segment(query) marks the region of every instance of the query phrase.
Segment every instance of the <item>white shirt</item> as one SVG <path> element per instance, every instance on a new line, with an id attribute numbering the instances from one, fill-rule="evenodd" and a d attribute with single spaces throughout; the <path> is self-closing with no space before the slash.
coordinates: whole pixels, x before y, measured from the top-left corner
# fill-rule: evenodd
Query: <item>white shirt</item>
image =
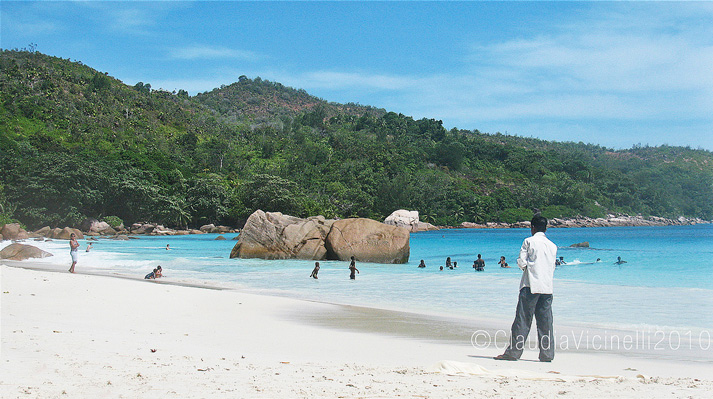
<path id="1" fill-rule="evenodd" d="M 537 232 L 533 236 L 526 238 L 523 242 L 517 262 L 519 268 L 523 270 L 523 274 L 521 279 L 520 288 L 526 287 L 530 287 L 531 293 L 548 294 L 553 294 L 553 279 L 557 250 L 557 246 L 547 238 L 543 232 Z"/>

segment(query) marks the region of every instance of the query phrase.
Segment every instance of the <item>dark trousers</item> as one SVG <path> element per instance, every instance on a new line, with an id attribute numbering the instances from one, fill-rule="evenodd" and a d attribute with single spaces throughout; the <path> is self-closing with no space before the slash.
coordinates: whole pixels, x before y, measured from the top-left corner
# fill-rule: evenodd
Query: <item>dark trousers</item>
<path id="1" fill-rule="evenodd" d="M 552 360 L 554 356 L 553 322 L 552 307 L 553 294 L 532 294 L 529 287 L 524 287 L 520 291 L 515 319 L 511 328 L 511 333 L 510 346 L 505 350 L 505 355 L 519 359 L 523 352 L 528 334 L 531 327 L 533 315 L 536 319 L 540 360 Z"/>

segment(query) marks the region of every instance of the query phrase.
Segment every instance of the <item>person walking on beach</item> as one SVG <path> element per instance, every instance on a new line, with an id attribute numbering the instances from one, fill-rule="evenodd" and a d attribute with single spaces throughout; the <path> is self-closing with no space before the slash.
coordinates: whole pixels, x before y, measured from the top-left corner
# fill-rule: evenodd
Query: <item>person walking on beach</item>
<path id="1" fill-rule="evenodd" d="M 69 241 L 70 249 L 70 253 L 72 260 L 71 267 L 70 265 L 69 271 L 70 273 L 74 273 L 75 266 L 78 260 L 78 253 L 79 243 L 77 242 L 76 235 L 75 233 L 71 233 L 70 236 L 70 243 Z"/>
<path id="2" fill-rule="evenodd" d="M 315 266 L 310 276 L 311 278 L 318 279 L 318 273 L 320 269 L 320 267 L 319 262 L 315 262 Z"/>
<path id="3" fill-rule="evenodd" d="M 355 263 L 355 257 L 353 256 L 351 256 L 351 261 L 349 266 L 350 274 L 350 279 L 355 280 L 355 272 L 358 273 L 360 273 L 358 269 L 356 268 Z"/>
<path id="4" fill-rule="evenodd" d="M 554 357 L 553 322 L 552 312 L 553 284 L 557 246 L 546 237 L 547 219 L 537 214 L 531 221 L 531 237 L 526 238 L 523 242 L 517 262 L 518 266 L 523 270 L 520 286 L 520 290 L 515 318 L 511 328 L 510 344 L 503 354 L 493 359 L 515 361 L 521 357 L 531 327 L 533 314 L 536 320 L 538 336 L 539 360 L 543 362 L 550 362 Z"/>

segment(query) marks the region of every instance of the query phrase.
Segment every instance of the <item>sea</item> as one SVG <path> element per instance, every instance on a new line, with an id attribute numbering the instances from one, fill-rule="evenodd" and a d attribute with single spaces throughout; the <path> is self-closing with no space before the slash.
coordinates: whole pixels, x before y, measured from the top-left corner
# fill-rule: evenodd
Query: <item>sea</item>
<path id="1" fill-rule="evenodd" d="M 354 281 L 349 279 L 348 261 L 320 261 L 319 280 L 309 278 L 315 261 L 290 260 L 231 259 L 229 255 L 238 233 L 222 235 L 226 240 L 217 239 L 219 234 L 175 236 L 144 236 L 126 241 L 98 238 L 90 252 L 84 251 L 90 241 L 80 240 L 79 272 L 141 278 L 161 264 L 164 274 L 163 281 L 185 284 L 201 284 L 253 293 L 291 297 L 305 300 L 461 319 L 488 320 L 508 330 L 513 318 L 521 275 L 516 260 L 522 241 L 531 234 L 529 229 L 446 229 L 437 231 L 412 233 L 410 239 L 411 255 L 408 263 L 395 265 L 357 262 L 359 273 Z M 637 333 L 644 330 L 655 339 L 660 333 L 668 346 L 682 340 L 691 347 L 691 342 L 707 356 L 713 355 L 713 224 L 701 224 L 689 226 L 575 228 L 550 228 L 546 234 L 558 247 L 558 254 L 566 263 L 556 268 L 553 308 L 556 324 L 581 329 Z M 29 242 L 51 253 L 53 257 L 36 260 L 44 267 L 64 272 L 70 263 L 68 242 L 63 240 Z M 480 253 L 487 264 L 483 272 L 475 271 L 471 266 Z M 458 264 L 456 268 L 440 270 L 448 257 Z M 512 268 L 501 268 L 497 263 L 502 255 Z M 590 247 L 570 247 L 586 240 Z M 428 267 L 418 268 L 421 259 Z M 627 263 L 616 264 L 618 256 Z M 4 240 L 0 248 L 10 243 Z"/>

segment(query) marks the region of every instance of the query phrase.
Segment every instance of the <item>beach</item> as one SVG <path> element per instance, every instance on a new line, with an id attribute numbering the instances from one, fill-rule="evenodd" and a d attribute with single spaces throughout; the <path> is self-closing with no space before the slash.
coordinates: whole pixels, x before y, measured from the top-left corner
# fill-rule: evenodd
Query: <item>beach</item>
<path id="1" fill-rule="evenodd" d="M 537 352 L 529 350 L 519 362 L 498 362 L 490 358 L 498 353 L 492 347 L 480 348 L 470 345 L 470 336 L 448 340 L 428 339 L 421 333 L 409 334 L 408 322 L 403 330 L 389 331 L 390 322 L 375 317 L 367 310 L 356 311 L 345 306 L 242 292 L 238 290 L 171 284 L 171 279 L 148 281 L 100 275 L 69 274 L 64 270 L 33 270 L 47 267 L 23 262 L 22 267 L 1 265 L 1 354 L 0 393 L 3 398 L 79 398 L 102 397 L 130 398 L 297 397 L 446 397 L 469 396 L 498 397 L 708 397 L 713 389 L 713 367 L 709 361 L 685 361 L 611 353 L 564 351 L 551 363 L 537 363 Z M 349 320 L 350 328 L 314 321 L 313 314 L 325 314 L 336 320 Z"/>

